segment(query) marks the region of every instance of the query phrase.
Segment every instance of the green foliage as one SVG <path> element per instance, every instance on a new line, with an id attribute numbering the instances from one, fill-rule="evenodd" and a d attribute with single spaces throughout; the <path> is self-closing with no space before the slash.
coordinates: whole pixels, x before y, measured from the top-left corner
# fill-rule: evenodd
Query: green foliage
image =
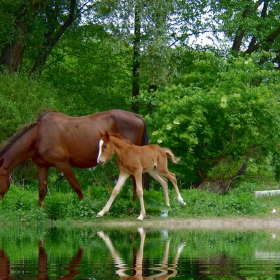
<path id="1" fill-rule="evenodd" d="M 175 85 L 153 95 L 141 94 L 140 101 L 143 106 L 142 112 L 148 124 L 150 132 L 151 143 L 156 143 L 171 148 L 181 159 L 178 165 L 172 167 L 180 178 L 185 187 L 201 182 L 221 160 L 232 158 L 232 162 L 237 162 L 244 156 L 263 162 L 269 154 L 277 150 L 279 145 L 279 115 L 278 92 L 279 74 L 267 69 L 260 69 L 251 58 L 232 58 L 227 61 L 208 55 L 208 59 L 197 65 L 198 71 L 192 73 L 201 83 L 199 87 L 190 82 L 190 76 L 186 73 L 185 80 L 185 87 L 183 84 Z M 212 76 L 216 79 L 216 83 L 210 83 L 209 70 L 203 73 L 203 69 L 211 66 L 213 70 Z M 202 82 L 205 74 L 205 83 Z M 195 80 L 192 75 L 191 80 Z"/>
<path id="2" fill-rule="evenodd" d="M 234 177 L 242 165 L 244 161 L 244 158 L 242 157 L 238 158 L 234 160 L 233 159 L 232 157 L 228 157 L 223 159 L 208 172 L 207 177 L 209 177 L 211 179 L 216 180 L 218 179 L 223 181 L 227 181 Z"/>
<path id="3" fill-rule="evenodd" d="M 33 79 L 29 79 L 25 74 L 15 74 L 11 75 L 4 73 L 0 73 L 0 104 L 1 118 L 0 129 L 1 133 L 0 138 L 0 143 L 1 143 L 10 136 L 21 126 L 36 119 L 41 110 L 59 110 L 62 104 L 59 101 L 59 96 L 58 91 L 53 88 L 48 82 L 40 82 Z"/>
<path id="4" fill-rule="evenodd" d="M 120 279 L 116 272 L 120 266 L 125 267 L 126 275 L 132 275 L 135 264 L 135 254 L 139 250 L 141 240 L 137 227 L 129 228 L 120 227 L 112 228 L 81 224 L 81 226 L 76 226 L 67 223 L 54 226 L 6 226 L 0 228 L 0 240 L 1 248 L 8 260 L 11 268 L 9 276 L 15 279 L 35 279 L 47 275 L 50 279 L 69 278 L 73 270 L 76 274 L 75 279 Z M 256 252 L 278 252 L 280 247 L 278 239 L 271 238 L 271 231 L 213 230 L 168 230 L 145 228 L 145 235 L 143 253 L 143 268 L 151 275 L 158 275 L 158 271 L 167 268 L 172 271 L 177 270 L 176 279 L 186 279 L 186 273 L 196 279 L 197 273 L 198 261 L 208 279 L 217 279 L 217 271 L 219 279 L 236 279 L 241 273 L 244 277 L 256 279 L 274 279 L 278 272 L 277 258 L 260 259 L 256 256 Z M 104 241 L 99 235 L 100 230 L 108 237 L 117 255 L 121 261 L 114 263 L 112 254 Z M 80 248 L 81 259 L 75 256 Z M 177 251 L 185 246 L 178 256 Z M 6 260 L 2 255 L 2 260 Z M 38 272 L 42 272 L 39 277 Z"/>
<path id="5" fill-rule="evenodd" d="M 195 189 L 181 190 L 181 194 L 187 205 L 184 207 L 179 204 L 175 197 L 175 190 L 169 185 L 170 207 L 167 207 L 164 202 L 164 195 L 162 189 L 158 190 L 144 191 L 144 199 L 147 215 L 155 219 L 160 218 L 161 212 L 168 212 L 168 216 L 173 218 L 226 217 L 237 217 L 241 216 L 260 217 L 265 217 L 271 215 L 271 210 L 276 209 L 280 214 L 279 200 L 280 196 L 262 197 L 254 197 L 254 191 L 259 190 L 265 190 L 265 186 L 255 181 L 250 183 L 244 182 L 239 182 L 238 186 L 231 190 L 227 194 L 220 196 L 219 194 Z M 54 188 L 50 189 L 46 198 L 45 209 L 38 209 L 38 193 L 37 189 L 31 188 L 21 188 L 13 184 L 0 204 L 0 208 L 1 222 L 16 223 L 45 223 L 50 220 L 61 221 L 97 221 L 96 215 L 105 205 L 111 194 L 111 190 L 107 187 L 88 185 L 84 188 L 85 197 L 83 201 L 79 201 L 74 191 L 62 192 Z M 139 214 L 140 208 L 138 197 L 135 202 L 132 199 L 132 184 L 128 183 L 122 190 L 115 200 L 110 210 L 100 221 L 111 219 L 117 220 L 122 219 L 135 220 Z"/>
<path id="6" fill-rule="evenodd" d="M 103 30 L 102 26 L 90 24 L 88 25 L 79 27 L 77 30 L 68 32 L 54 49 L 48 60 L 50 66 L 44 72 L 42 78 L 47 81 L 51 81 L 54 86 L 61 90 L 61 97 L 67 105 L 67 112 L 72 115 L 85 115 L 114 108 L 129 109 L 128 105 L 123 101 L 130 95 L 131 87 L 130 83 L 131 79 L 130 62 L 129 57 L 131 49 L 124 41 L 116 40 L 112 36 Z"/>

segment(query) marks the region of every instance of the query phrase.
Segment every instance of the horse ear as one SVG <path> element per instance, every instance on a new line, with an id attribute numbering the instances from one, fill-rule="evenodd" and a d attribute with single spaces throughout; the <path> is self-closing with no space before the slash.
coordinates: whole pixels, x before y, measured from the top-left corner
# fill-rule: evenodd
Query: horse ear
<path id="1" fill-rule="evenodd" d="M 104 135 L 99 129 L 98 131 L 101 138 L 104 136 Z"/>
<path id="2" fill-rule="evenodd" d="M 0 160 L 0 167 L 2 167 L 4 160 L 2 157 Z"/>
<path id="3" fill-rule="evenodd" d="M 106 130 L 105 132 L 105 136 L 106 136 L 108 140 L 110 140 L 110 136 L 108 132 Z"/>

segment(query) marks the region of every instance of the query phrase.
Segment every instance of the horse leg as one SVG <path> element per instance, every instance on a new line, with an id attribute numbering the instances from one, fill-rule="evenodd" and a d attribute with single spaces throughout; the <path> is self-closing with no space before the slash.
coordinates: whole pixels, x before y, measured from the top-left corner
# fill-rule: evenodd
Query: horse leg
<path id="1" fill-rule="evenodd" d="M 168 183 L 166 179 L 159 174 L 158 174 L 157 170 L 155 170 L 153 169 L 148 172 L 151 176 L 152 177 L 157 181 L 160 183 L 163 188 L 165 198 L 165 202 L 167 206 L 170 206 L 168 190 Z"/>
<path id="2" fill-rule="evenodd" d="M 38 206 L 40 207 L 44 207 L 44 202 L 47 192 L 47 181 L 49 168 L 47 167 L 43 167 L 37 166 L 38 177 L 39 183 L 39 199 Z"/>
<path id="3" fill-rule="evenodd" d="M 136 189 L 136 184 L 135 177 L 133 176 L 131 176 L 133 184 L 133 201 L 137 200 L 136 199 L 136 195 L 137 195 L 136 191 L 137 187 Z"/>
<path id="4" fill-rule="evenodd" d="M 84 197 L 81 186 L 78 181 L 69 163 L 63 163 L 55 166 L 58 170 L 62 172 L 64 177 L 65 177 L 73 189 L 77 194 L 80 200 L 82 200 Z"/>
<path id="5" fill-rule="evenodd" d="M 0 158 L 0 199 L 1 201 L 4 197 L 6 193 L 9 190 L 10 186 L 9 173 L 6 169 L 3 168 L 4 159 L 2 158 Z"/>
<path id="6" fill-rule="evenodd" d="M 180 194 L 179 189 L 177 183 L 176 175 L 175 174 L 170 172 L 166 169 L 167 170 L 163 170 L 163 172 L 160 172 L 161 174 L 162 175 L 169 179 L 172 183 L 174 187 L 176 194 L 178 202 L 182 205 L 185 206 L 186 204 Z"/>
<path id="7" fill-rule="evenodd" d="M 137 219 L 137 220 L 142 221 L 146 214 L 144 203 L 143 196 L 142 176 L 142 171 L 138 171 L 134 173 L 135 178 L 136 182 L 136 190 L 140 203 L 140 207 L 141 209 L 140 214 Z"/>
<path id="8" fill-rule="evenodd" d="M 110 197 L 104 208 L 98 213 L 96 217 L 101 217 L 106 213 L 108 212 L 115 198 L 118 194 L 125 182 L 129 176 L 129 174 L 124 172 L 120 172 L 117 183 L 114 188 Z"/>

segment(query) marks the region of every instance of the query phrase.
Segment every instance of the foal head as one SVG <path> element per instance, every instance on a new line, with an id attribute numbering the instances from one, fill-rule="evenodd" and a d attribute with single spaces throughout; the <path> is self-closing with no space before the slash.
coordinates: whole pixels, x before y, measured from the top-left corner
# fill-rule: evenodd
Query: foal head
<path id="1" fill-rule="evenodd" d="M 106 131 L 103 133 L 99 131 L 99 132 L 101 139 L 99 142 L 99 151 L 97 161 L 97 163 L 102 165 L 104 164 L 113 156 L 114 152 L 114 145 L 110 140 L 110 136 L 108 132 Z"/>

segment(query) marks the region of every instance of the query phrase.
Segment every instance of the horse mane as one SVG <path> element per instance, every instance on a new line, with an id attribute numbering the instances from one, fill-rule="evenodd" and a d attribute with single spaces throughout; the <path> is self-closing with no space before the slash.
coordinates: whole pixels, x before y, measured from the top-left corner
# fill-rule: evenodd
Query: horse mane
<path id="1" fill-rule="evenodd" d="M 15 143 L 18 139 L 32 128 L 39 123 L 41 118 L 45 115 L 51 111 L 42 111 L 36 120 L 22 126 L 5 142 L 0 146 L 0 157 Z"/>
<path id="2" fill-rule="evenodd" d="M 109 135 L 125 142 L 132 145 L 133 143 L 129 140 L 124 138 L 118 133 L 109 133 Z"/>

